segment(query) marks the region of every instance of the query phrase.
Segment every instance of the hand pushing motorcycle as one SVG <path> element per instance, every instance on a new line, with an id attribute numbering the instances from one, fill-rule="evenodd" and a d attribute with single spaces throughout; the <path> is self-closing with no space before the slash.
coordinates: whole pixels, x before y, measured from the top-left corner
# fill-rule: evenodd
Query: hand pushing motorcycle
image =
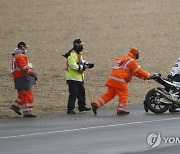
<path id="1" fill-rule="evenodd" d="M 161 77 L 161 74 L 157 73 L 156 73 L 150 78 L 162 85 L 164 87 L 159 87 L 151 89 L 146 95 L 144 102 L 144 109 L 147 113 L 150 109 L 150 111 L 157 114 L 161 114 L 167 111 L 168 109 L 171 113 L 175 112 L 179 112 L 180 111 L 176 109 L 179 108 L 180 108 L 180 82 L 176 82 L 169 78 L 165 78 Z"/>

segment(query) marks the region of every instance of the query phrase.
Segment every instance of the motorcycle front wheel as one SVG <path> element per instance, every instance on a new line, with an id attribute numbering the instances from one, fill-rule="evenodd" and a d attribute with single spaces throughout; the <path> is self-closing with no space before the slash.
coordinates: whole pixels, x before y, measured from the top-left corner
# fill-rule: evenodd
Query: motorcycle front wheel
<path id="1" fill-rule="evenodd" d="M 147 94 L 145 100 L 145 104 L 148 109 L 152 112 L 157 114 L 161 114 L 167 111 L 168 110 L 170 105 L 162 102 L 161 100 L 164 98 L 154 89 L 151 89 Z"/>

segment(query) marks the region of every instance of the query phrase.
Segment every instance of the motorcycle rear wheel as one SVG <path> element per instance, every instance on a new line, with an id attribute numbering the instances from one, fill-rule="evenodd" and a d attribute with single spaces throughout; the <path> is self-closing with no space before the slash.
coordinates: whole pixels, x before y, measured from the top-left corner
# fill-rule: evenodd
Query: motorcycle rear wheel
<path id="1" fill-rule="evenodd" d="M 157 114 L 161 114 L 165 112 L 169 109 L 170 105 L 171 104 L 166 104 L 160 101 L 162 100 L 160 99 L 164 98 L 158 93 L 157 92 L 155 89 L 151 89 L 146 95 L 145 102 L 146 107 L 152 112 Z"/>

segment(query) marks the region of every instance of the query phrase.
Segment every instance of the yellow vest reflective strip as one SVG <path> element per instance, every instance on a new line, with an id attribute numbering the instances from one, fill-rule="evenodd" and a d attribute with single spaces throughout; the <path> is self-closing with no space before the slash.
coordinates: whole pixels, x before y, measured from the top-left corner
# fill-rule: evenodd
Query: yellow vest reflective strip
<path id="1" fill-rule="evenodd" d="M 83 80 L 82 79 L 72 78 L 66 78 L 67 82 L 69 80 L 78 81 L 82 82 Z"/>
<path id="2" fill-rule="evenodd" d="M 125 80 L 121 78 L 118 78 L 113 76 L 109 76 L 108 78 L 121 82 L 125 83 Z"/>

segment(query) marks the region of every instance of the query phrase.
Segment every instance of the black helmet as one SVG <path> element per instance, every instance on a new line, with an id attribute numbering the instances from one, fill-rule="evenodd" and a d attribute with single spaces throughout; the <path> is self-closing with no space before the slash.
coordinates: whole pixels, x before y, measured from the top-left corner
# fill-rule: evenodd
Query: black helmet
<path id="1" fill-rule="evenodd" d="M 78 44 L 79 44 L 83 43 L 81 39 L 79 38 L 78 38 L 73 41 L 73 45 Z"/>
<path id="2" fill-rule="evenodd" d="M 74 44 L 73 49 L 75 51 L 79 54 L 79 51 L 80 53 L 83 49 L 83 45 L 81 44 Z"/>

